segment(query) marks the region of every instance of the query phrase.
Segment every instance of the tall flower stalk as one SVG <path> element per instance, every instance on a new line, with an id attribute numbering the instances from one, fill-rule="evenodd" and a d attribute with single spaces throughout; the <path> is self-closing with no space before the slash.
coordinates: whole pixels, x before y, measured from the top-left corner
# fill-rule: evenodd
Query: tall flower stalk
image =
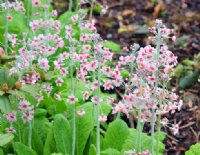
<path id="1" fill-rule="evenodd" d="M 9 1 L 7 0 L 4 2 L 6 3 L 5 16 L 5 53 L 7 56 L 8 52 L 8 30 L 9 32 L 8 26 L 8 22 L 9 8 Z"/>
<path id="2" fill-rule="evenodd" d="M 75 104 L 76 103 L 72 104 L 72 155 L 75 155 L 76 141 L 76 115 Z M 70 48 L 71 54 L 70 52 L 71 56 L 70 71 L 70 85 L 71 95 L 74 96 L 75 92 L 75 87 L 73 75 L 74 71 L 74 48 L 72 48 L 74 47 Z"/>
<path id="3" fill-rule="evenodd" d="M 161 42 L 161 30 L 160 26 L 162 25 L 158 24 L 157 23 L 156 27 L 158 31 L 157 30 L 156 39 L 156 50 L 155 59 L 156 67 L 155 76 L 154 91 L 154 101 L 156 102 L 157 100 L 157 96 L 156 92 L 157 93 L 159 78 L 159 67 L 158 69 L 159 65 L 158 64 L 160 52 Z M 154 151 L 154 139 L 155 139 L 154 135 L 155 125 L 155 110 L 156 109 L 152 108 L 152 112 L 151 125 L 151 152 L 153 155 Z M 154 104 L 158 104 L 156 103 L 154 103 Z"/>

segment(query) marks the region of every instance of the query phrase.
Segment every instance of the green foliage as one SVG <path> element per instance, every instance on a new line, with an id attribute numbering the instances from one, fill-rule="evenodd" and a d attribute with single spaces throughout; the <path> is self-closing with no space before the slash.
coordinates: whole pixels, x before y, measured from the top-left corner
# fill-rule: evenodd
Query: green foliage
<path id="1" fill-rule="evenodd" d="M 12 134 L 0 134 L 0 145 L 1 147 L 9 143 L 14 139 L 14 135 Z"/>
<path id="2" fill-rule="evenodd" d="M 123 145 L 123 150 L 126 151 L 131 150 L 137 147 L 136 142 L 137 133 L 136 129 L 129 129 L 129 135 L 124 144 Z M 150 150 L 151 146 L 151 137 L 149 136 L 145 133 L 141 133 L 141 148 L 142 152 L 144 150 Z M 154 151 L 156 152 L 157 147 L 159 147 L 159 154 L 161 155 L 163 153 L 165 149 L 165 145 L 160 141 L 159 142 L 159 146 L 157 146 L 156 147 L 157 141 L 155 138 L 155 142 Z M 160 139 L 161 141 L 164 137 L 164 133 L 163 132 L 159 133 L 161 134 L 160 137 L 161 137 Z"/>
<path id="3" fill-rule="evenodd" d="M 88 139 L 93 129 L 93 104 L 91 103 L 87 103 L 83 105 L 78 108 L 79 109 L 84 109 L 86 112 L 86 114 L 80 117 L 81 116 L 77 116 L 76 121 L 77 121 L 76 125 L 77 131 L 77 155 L 82 155 Z"/>
<path id="4" fill-rule="evenodd" d="M 111 41 L 106 41 L 103 45 L 103 46 L 108 48 L 112 51 L 118 53 L 122 52 L 121 51 L 121 49 L 120 45 L 115 43 Z"/>
<path id="5" fill-rule="evenodd" d="M 122 155 L 120 154 L 122 153 L 115 149 L 109 148 L 103 151 L 101 151 L 101 155 Z"/>
<path id="6" fill-rule="evenodd" d="M 67 154 L 71 154 L 72 150 L 71 151 L 72 141 L 72 134 L 71 127 L 68 121 L 63 115 L 59 114 L 55 116 L 54 129 L 54 134 L 56 143 L 56 147 L 59 153 Z"/>
<path id="7" fill-rule="evenodd" d="M 51 126 L 47 135 L 47 136 L 44 147 L 43 153 L 44 155 L 48 155 L 54 152 L 57 152 L 55 139 L 54 136 L 53 126 Z"/>
<path id="8" fill-rule="evenodd" d="M 199 143 L 192 145 L 189 150 L 185 152 L 185 155 L 199 155 L 200 153 L 200 143 Z"/>
<path id="9" fill-rule="evenodd" d="M 188 71 L 186 75 L 184 77 L 180 78 L 179 84 L 180 88 L 184 89 L 187 88 L 188 88 L 197 82 L 200 74 L 200 70 L 196 69 L 196 70 L 192 72 Z"/>
<path id="10" fill-rule="evenodd" d="M 11 106 L 10 102 L 8 98 L 8 96 L 4 95 L 2 96 L 0 96 L 0 111 L 3 113 L 9 113 L 11 110 Z"/>
<path id="11" fill-rule="evenodd" d="M 126 123 L 123 121 L 119 119 L 115 120 L 114 122 L 110 123 L 110 124 L 106 133 L 105 136 L 104 143 L 105 141 L 105 149 L 110 148 L 111 148 L 121 151 L 123 145 L 122 145 L 126 140 L 129 134 L 129 129 Z"/>
<path id="12" fill-rule="evenodd" d="M 96 152 L 96 148 L 94 144 L 91 144 L 90 147 L 89 151 L 89 155 L 96 155 L 97 153 Z"/>
<path id="13" fill-rule="evenodd" d="M 37 155 L 37 153 L 33 150 L 27 146 L 19 142 L 15 142 L 14 144 L 14 148 L 17 154 L 18 155 Z"/>

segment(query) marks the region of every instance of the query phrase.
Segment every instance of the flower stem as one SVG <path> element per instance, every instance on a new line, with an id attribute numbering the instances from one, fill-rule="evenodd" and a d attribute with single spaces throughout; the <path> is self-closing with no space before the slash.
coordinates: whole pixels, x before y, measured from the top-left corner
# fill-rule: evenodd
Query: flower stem
<path id="1" fill-rule="evenodd" d="M 72 155 L 75 155 L 76 139 L 76 117 L 75 104 L 72 104 Z M 70 78 L 71 82 L 70 80 L 71 88 L 71 94 L 73 95 L 75 94 L 74 83 L 73 75 L 74 59 L 74 49 L 71 49 L 71 58 L 70 73 Z"/>
<path id="2" fill-rule="evenodd" d="M 5 52 L 5 55 L 9 54 L 8 53 L 8 21 L 7 17 L 9 14 L 9 4 L 8 0 L 6 0 L 6 4 L 5 17 L 5 50 L 4 48 Z"/>
<path id="3" fill-rule="evenodd" d="M 92 20 L 92 16 L 94 7 L 94 0 L 92 0 L 90 4 L 91 4 L 90 11 L 89 18 L 90 22 Z"/>
<path id="4" fill-rule="evenodd" d="M 158 128 L 157 127 L 158 132 L 157 130 L 158 134 L 157 139 L 156 151 L 156 155 L 159 155 L 159 145 L 160 139 L 159 141 L 160 134 L 160 130 L 161 128 L 160 123 L 161 119 L 161 115 L 159 113 L 157 122 Z"/>
<path id="5" fill-rule="evenodd" d="M 96 134 L 97 138 L 96 136 L 97 140 L 96 138 L 97 151 L 97 155 L 100 155 L 100 121 L 98 120 L 99 118 L 100 107 L 100 103 L 98 103 L 97 106 L 97 136 Z M 97 93 L 99 94 L 97 94 L 99 101 L 100 99 L 100 80 L 101 76 L 100 65 L 100 59 L 98 62 L 98 92 Z"/>
<path id="6" fill-rule="evenodd" d="M 156 38 L 156 59 L 155 57 L 156 61 L 156 68 L 157 70 L 155 72 L 155 80 L 154 95 L 154 99 L 156 102 L 157 98 L 156 95 L 158 86 L 159 74 L 159 68 L 158 64 L 160 52 L 161 40 L 161 31 L 159 26 L 158 28 L 158 32 Z M 151 154 L 154 154 L 154 138 L 155 122 L 155 111 L 152 107 L 152 111 L 151 126 Z"/>
<path id="7" fill-rule="evenodd" d="M 31 145 L 32 139 L 32 121 L 29 121 L 28 125 L 29 123 L 29 135 L 28 144 L 29 148 L 32 148 L 32 143 Z"/>
<path id="8" fill-rule="evenodd" d="M 136 148 L 137 152 L 140 152 L 141 150 L 141 134 L 142 130 L 141 123 L 141 108 L 140 106 L 138 113 L 137 129 L 136 144 Z"/>
<path id="9" fill-rule="evenodd" d="M 69 6 L 68 11 L 72 12 L 70 11 L 72 11 L 73 1 L 74 0 L 69 0 Z"/>

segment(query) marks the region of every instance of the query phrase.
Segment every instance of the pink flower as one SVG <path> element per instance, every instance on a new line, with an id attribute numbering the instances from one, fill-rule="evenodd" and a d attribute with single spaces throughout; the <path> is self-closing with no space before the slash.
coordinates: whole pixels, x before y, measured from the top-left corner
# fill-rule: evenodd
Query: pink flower
<path id="1" fill-rule="evenodd" d="M 104 90 L 109 90 L 114 88 L 112 84 L 112 81 L 111 80 L 107 80 L 106 82 L 105 80 L 104 86 L 103 84 Z"/>
<path id="2" fill-rule="evenodd" d="M 58 70 L 59 69 L 61 68 L 62 64 L 62 62 L 58 61 L 54 61 L 54 68 Z"/>
<path id="3" fill-rule="evenodd" d="M 54 96 L 56 99 L 56 100 L 61 101 L 62 100 L 60 94 L 59 93 L 55 93 Z"/>
<path id="4" fill-rule="evenodd" d="M 26 100 L 22 100 L 19 105 L 18 108 L 19 110 L 24 111 L 28 110 L 29 106 L 30 106 L 30 102 L 29 102 Z"/>
<path id="5" fill-rule="evenodd" d="M 78 110 L 77 113 L 78 116 L 82 116 L 85 115 L 85 110 L 81 109 L 82 110 Z"/>
<path id="6" fill-rule="evenodd" d="M 107 116 L 106 115 L 103 115 L 99 116 L 98 120 L 101 122 L 106 122 L 107 120 Z"/>
<path id="7" fill-rule="evenodd" d="M 77 22 L 78 20 L 78 15 L 75 15 L 71 17 L 71 19 L 73 22 Z"/>
<path id="8" fill-rule="evenodd" d="M 6 132 L 9 133 L 16 133 L 16 129 L 15 131 L 14 127 L 10 126 L 11 127 L 6 128 Z"/>
<path id="9" fill-rule="evenodd" d="M 45 71 L 49 70 L 49 66 L 50 67 L 48 63 L 49 63 L 48 59 L 46 58 L 40 58 L 38 61 L 40 68 L 44 69 Z"/>
<path id="10" fill-rule="evenodd" d="M 174 135 L 178 134 L 179 130 L 179 124 L 175 124 L 173 125 L 172 125 L 171 129 Z"/>
<path id="11" fill-rule="evenodd" d="M 34 6 L 36 7 L 39 6 L 41 2 L 39 1 L 41 0 L 32 0 L 33 7 Z"/>
<path id="12" fill-rule="evenodd" d="M 176 42 L 176 36 L 172 36 L 171 39 L 173 42 Z"/>
<path id="13" fill-rule="evenodd" d="M 9 113 L 4 115 L 4 116 L 7 120 L 11 122 L 15 122 L 16 120 L 16 113 L 15 112 L 11 112 Z"/>
<path id="14" fill-rule="evenodd" d="M 8 15 L 7 18 L 8 21 L 12 21 L 13 19 L 14 18 L 10 15 Z"/>
<path id="15" fill-rule="evenodd" d="M 78 97 L 77 99 L 74 95 L 72 95 L 68 97 L 67 102 L 70 102 L 68 103 L 73 104 L 77 102 L 78 101 Z"/>
<path id="16" fill-rule="evenodd" d="M 87 67 L 88 72 L 89 71 L 93 71 L 98 67 L 98 63 L 95 59 L 95 61 L 90 62 Z"/>
<path id="17" fill-rule="evenodd" d="M 56 85 L 59 86 L 61 86 L 64 81 L 60 78 L 59 77 L 56 81 Z"/>
<path id="18" fill-rule="evenodd" d="M 83 100 L 87 100 L 89 98 L 89 94 L 88 91 L 85 91 L 83 94 Z"/>
<path id="19" fill-rule="evenodd" d="M 62 76 L 66 76 L 68 73 L 69 72 L 65 69 L 63 67 L 60 71 L 60 73 Z"/>
<path id="20" fill-rule="evenodd" d="M 95 96 L 93 97 L 92 97 L 91 101 L 96 104 L 98 104 L 102 102 L 102 99 Z"/>
<path id="21" fill-rule="evenodd" d="M 53 10 L 52 12 L 52 16 L 56 16 L 55 17 L 58 15 L 57 10 Z"/>

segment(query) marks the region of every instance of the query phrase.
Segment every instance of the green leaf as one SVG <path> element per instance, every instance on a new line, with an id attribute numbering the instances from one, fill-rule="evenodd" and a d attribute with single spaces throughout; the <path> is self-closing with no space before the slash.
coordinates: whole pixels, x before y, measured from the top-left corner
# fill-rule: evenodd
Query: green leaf
<path id="1" fill-rule="evenodd" d="M 200 71 L 200 70 L 197 69 L 193 72 L 188 72 L 184 77 L 180 78 L 179 84 L 180 88 L 185 89 L 190 87 L 197 82 L 199 77 Z"/>
<path id="2" fill-rule="evenodd" d="M 129 72 L 125 69 L 124 69 L 120 71 L 121 75 L 125 78 L 128 78 L 129 76 Z"/>
<path id="3" fill-rule="evenodd" d="M 123 152 L 126 151 L 135 149 L 137 147 L 136 142 L 137 133 L 136 129 L 129 129 L 129 135 L 125 142 L 123 146 Z M 141 151 L 148 150 L 152 149 L 151 148 L 151 137 L 149 136 L 145 133 L 141 133 Z M 154 151 L 156 151 L 158 147 L 159 151 L 159 155 L 162 155 L 165 149 L 165 145 L 161 142 L 159 141 L 158 145 L 160 146 L 156 146 L 157 144 L 157 140 L 155 139 Z M 163 138 L 162 136 L 160 140 Z"/>
<path id="4" fill-rule="evenodd" d="M 54 126 L 50 127 L 49 132 L 48 132 L 44 147 L 44 152 L 43 150 L 44 155 L 48 155 L 52 153 L 57 152 L 55 139 L 54 138 L 54 134 L 53 127 Z"/>
<path id="5" fill-rule="evenodd" d="M 108 48 L 112 51 L 118 53 L 122 52 L 121 51 L 121 49 L 120 45 L 111 41 L 106 41 L 103 45 L 103 46 Z"/>
<path id="6" fill-rule="evenodd" d="M 85 110 L 86 114 L 82 116 L 77 116 L 77 122 L 76 124 L 78 133 L 77 131 L 77 155 L 82 155 L 88 139 L 93 129 L 93 104 L 91 103 L 87 103 L 83 105 L 77 108 L 79 109 L 77 110 L 81 109 Z"/>
<path id="7" fill-rule="evenodd" d="M 4 113 L 9 113 L 11 110 L 11 105 L 9 100 L 7 96 L 5 95 L 1 96 L 0 97 L 0 110 Z"/>
<path id="8" fill-rule="evenodd" d="M 19 142 L 15 142 L 14 144 L 14 148 L 17 153 L 17 155 L 37 155 L 37 153 L 33 150 L 27 146 Z"/>
<path id="9" fill-rule="evenodd" d="M 17 97 L 24 98 L 26 97 L 24 96 L 26 96 L 24 92 L 20 91 L 15 89 L 16 90 L 10 90 L 6 93 L 8 93 Z"/>
<path id="10" fill-rule="evenodd" d="M 60 152 L 64 154 L 71 154 L 72 150 L 71 151 L 72 141 L 72 134 L 71 127 L 68 121 L 63 115 L 59 114 L 58 113 L 55 117 L 54 128 L 54 133 L 56 144 L 56 145 L 58 152 Z"/>
<path id="11" fill-rule="evenodd" d="M 200 143 L 198 143 L 196 144 L 191 146 L 189 150 L 185 152 L 185 155 L 199 155 L 200 153 Z"/>
<path id="12" fill-rule="evenodd" d="M 61 153 L 53 153 L 50 155 L 64 155 Z"/>
<path id="13" fill-rule="evenodd" d="M 129 129 L 127 125 L 123 120 L 119 119 L 118 119 L 114 121 L 110 124 L 109 125 L 108 129 L 105 135 L 105 145 L 106 143 L 105 147 L 107 148 L 111 148 L 121 151 L 123 145 L 127 138 L 129 134 Z"/>
<path id="14" fill-rule="evenodd" d="M 165 140 L 163 139 L 165 139 L 167 134 L 165 132 L 161 131 L 159 132 L 155 132 L 154 135 L 155 139 L 157 140 L 159 136 L 159 141 L 161 142 Z"/>
<path id="15" fill-rule="evenodd" d="M 1 86 L 5 83 L 7 82 L 8 74 L 8 69 L 4 67 L 5 68 L 1 68 L 0 71 L 0 86 Z"/>
<path id="16" fill-rule="evenodd" d="M 182 64 L 178 64 L 174 70 L 174 76 L 178 77 L 176 78 L 180 77 L 183 72 L 184 68 Z"/>
<path id="17" fill-rule="evenodd" d="M 96 155 L 97 154 L 95 145 L 93 144 L 91 144 L 90 147 L 89 151 L 89 155 Z"/>
<path id="18" fill-rule="evenodd" d="M 0 148 L 0 155 L 4 155 L 3 149 Z"/>
<path id="19" fill-rule="evenodd" d="M 39 95 L 40 89 L 41 91 L 40 87 L 32 85 L 25 85 L 20 89 L 23 91 L 30 94 L 31 95 L 35 97 L 38 95 Z"/>
<path id="20" fill-rule="evenodd" d="M 14 135 L 10 134 L 0 134 L 0 145 L 1 147 L 9 143 L 14 139 Z"/>
<path id="21" fill-rule="evenodd" d="M 109 148 L 103 151 L 101 151 L 101 155 L 122 155 L 120 154 L 122 153 L 115 149 Z"/>

